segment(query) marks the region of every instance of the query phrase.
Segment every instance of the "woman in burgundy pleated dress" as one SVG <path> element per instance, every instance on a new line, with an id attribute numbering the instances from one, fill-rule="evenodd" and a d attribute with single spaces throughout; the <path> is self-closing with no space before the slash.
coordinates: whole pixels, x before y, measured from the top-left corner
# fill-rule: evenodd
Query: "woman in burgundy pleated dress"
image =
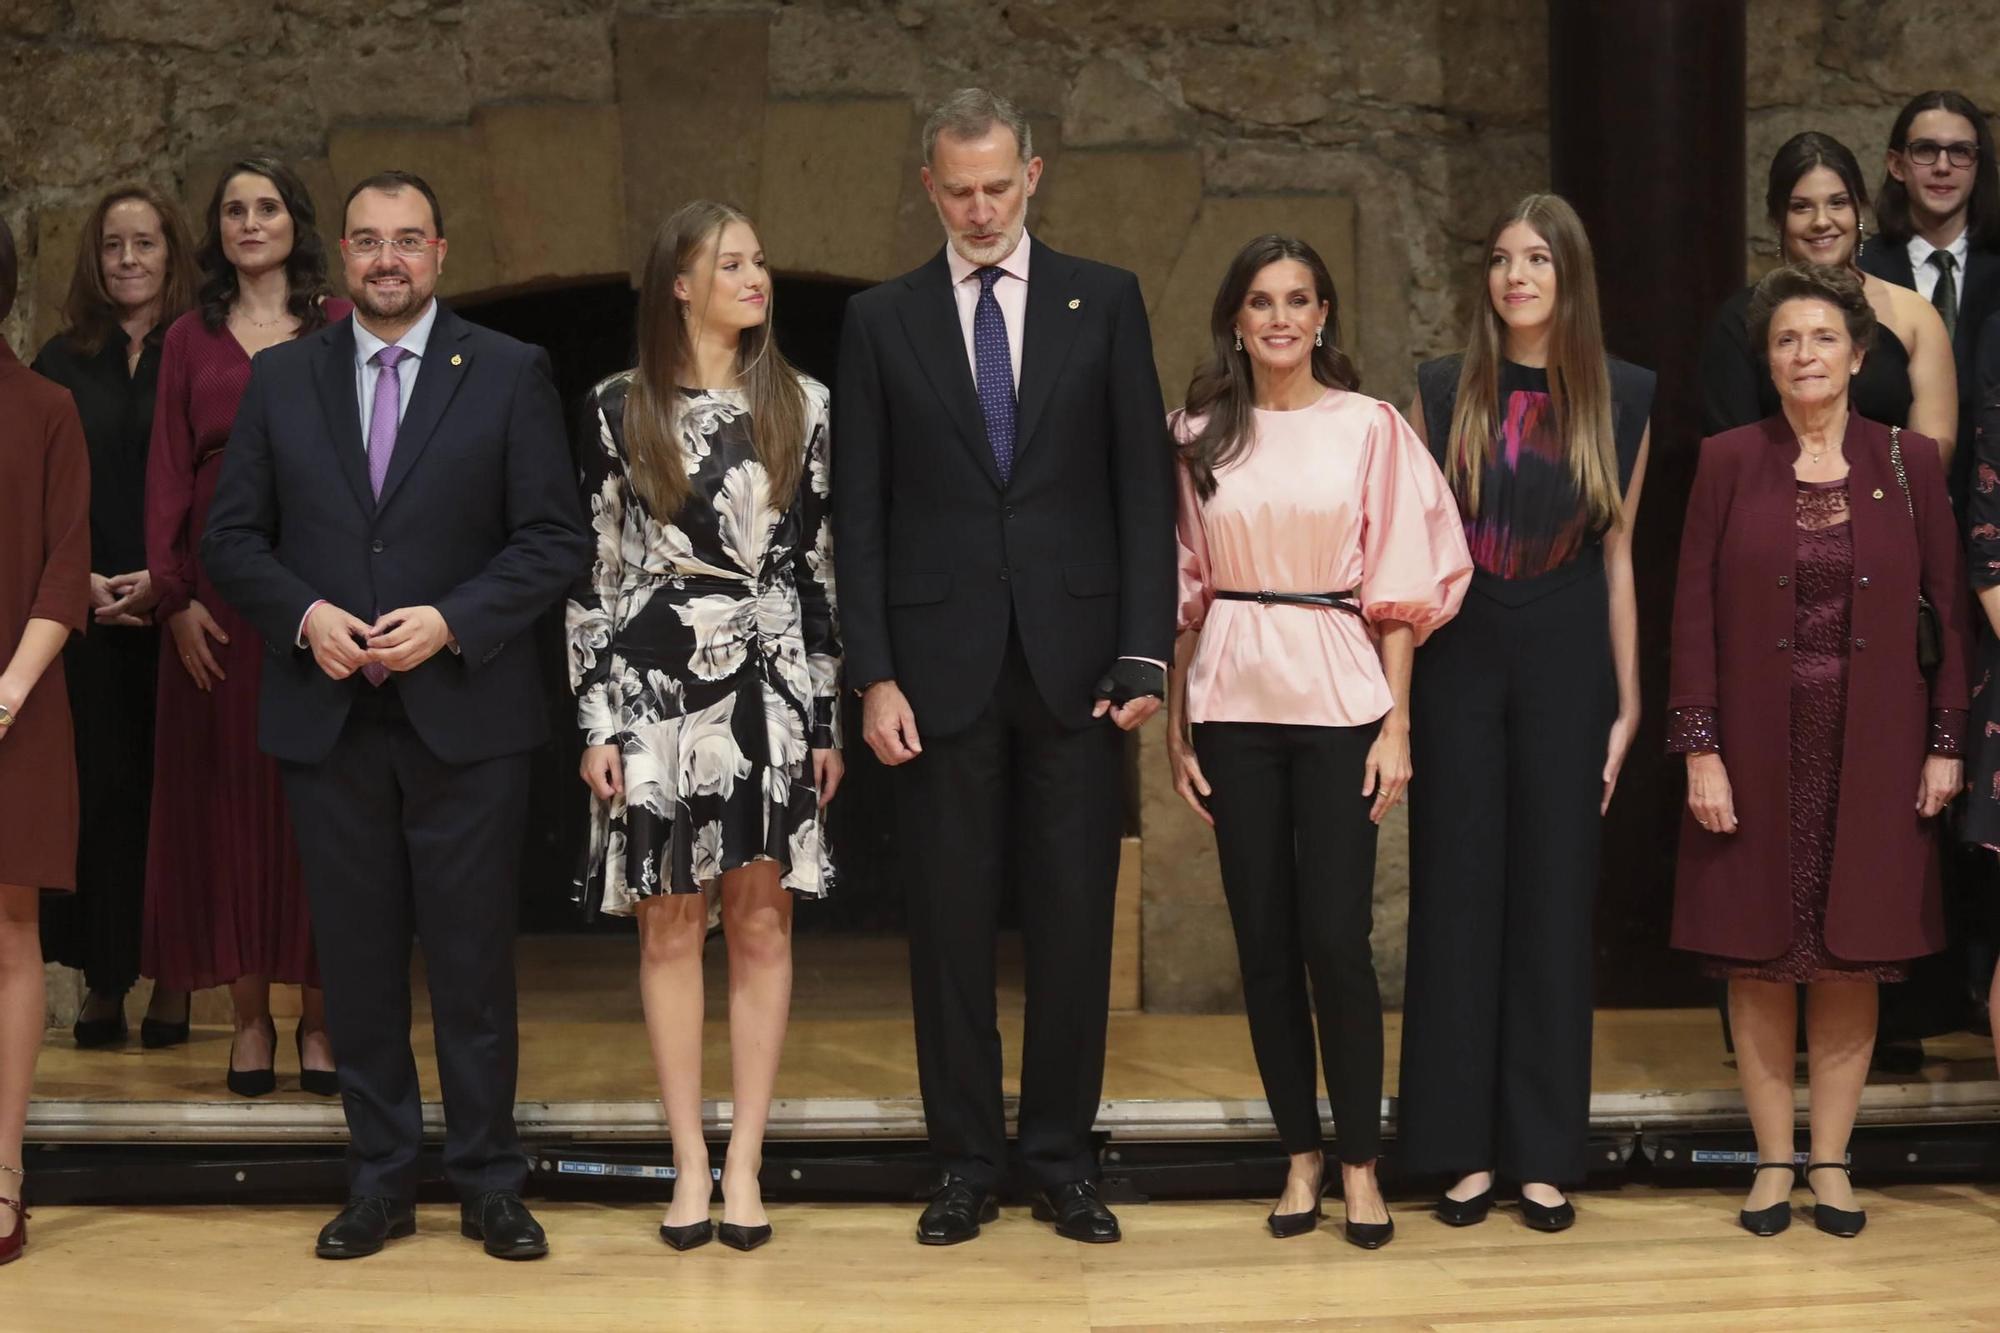
<path id="1" fill-rule="evenodd" d="M 206 233 L 196 256 L 203 275 L 198 307 L 176 321 L 165 337 L 146 486 L 146 549 L 163 635 L 142 966 L 160 984 L 185 991 L 229 984 L 235 1025 L 227 1078 L 230 1091 L 250 1097 L 273 1091 L 277 1039 L 268 1001 L 271 982 L 303 984 L 302 1018 L 295 1037 L 304 1089 L 328 1095 L 336 1092 L 298 856 L 285 806 L 279 769 L 257 746 L 257 711 L 263 645 L 254 629 L 217 596 L 196 555 L 224 453 L 255 353 L 345 316 L 352 306 L 329 298 L 327 259 L 310 198 L 297 176 L 276 160 L 252 158 L 232 163 L 208 204 Z"/>

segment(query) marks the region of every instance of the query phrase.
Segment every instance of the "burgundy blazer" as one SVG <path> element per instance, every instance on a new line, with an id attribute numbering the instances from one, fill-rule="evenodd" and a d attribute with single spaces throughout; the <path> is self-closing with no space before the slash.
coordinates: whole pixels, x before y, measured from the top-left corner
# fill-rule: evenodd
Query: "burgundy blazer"
<path id="1" fill-rule="evenodd" d="M 1933 710 L 1966 709 L 1970 631 L 1963 560 L 1935 441 L 1905 430 L 1901 450 L 1916 513 L 1912 522 L 1890 460 L 1888 427 L 1851 414 L 1845 439 L 1854 564 L 1844 739 L 1825 939 L 1833 956 L 1858 962 L 1901 960 L 1936 952 L 1945 946 L 1934 823 L 1918 817 L 1915 807 Z M 1789 729 L 1796 556 L 1795 435 L 1783 415 L 1704 440 L 1682 539 L 1672 641 L 1669 708 L 1714 708 L 1739 823 L 1736 834 L 1709 833 L 1683 810 L 1672 939 L 1674 947 L 1734 959 L 1764 962 L 1784 954 L 1794 931 L 1789 850 Z M 1916 599 L 1919 583 L 1941 619 L 1944 654 L 1933 681 L 1927 682 L 1916 661 Z"/>

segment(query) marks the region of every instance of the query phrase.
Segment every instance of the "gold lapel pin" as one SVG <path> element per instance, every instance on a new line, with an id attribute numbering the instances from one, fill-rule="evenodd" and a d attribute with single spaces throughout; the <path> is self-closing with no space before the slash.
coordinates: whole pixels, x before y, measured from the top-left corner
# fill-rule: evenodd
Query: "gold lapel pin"
<path id="1" fill-rule="evenodd" d="M 1878 501 L 1884 499 L 1884 492 L 1879 487 L 1873 491 L 1872 498 Z"/>
<path id="2" fill-rule="evenodd" d="M 1072 298 L 1068 303 L 1068 308 L 1072 310 L 1079 309 L 1081 304 L 1080 298 Z"/>
<path id="3" fill-rule="evenodd" d="M 463 361 L 462 355 L 454 354 L 451 359 L 450 364 L 454 366 L 461 366 Z"/>

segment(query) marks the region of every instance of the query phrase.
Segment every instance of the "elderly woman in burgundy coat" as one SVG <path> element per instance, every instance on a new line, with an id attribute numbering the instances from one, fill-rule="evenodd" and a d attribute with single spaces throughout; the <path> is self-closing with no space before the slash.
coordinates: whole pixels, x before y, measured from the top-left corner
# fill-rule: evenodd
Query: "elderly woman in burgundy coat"
<path id="1" fill-rule="evenodd" d="M 1760 282 L 1748 318 L 1780 395 L 1782 415 L 1704 441 L 1684 529 L 1673 634 L 1669 748 L 1687 756 L 1688 812 L 1682 826 L 1672 944 L 1703 955 L 1710 974 L 1727 978 L 1739 1072 L 1761 1159 L 1740 1222 L 1756 1235 L 1774 1234 L 1789 1222 L 1793 1176 L 1796 985 L 1807 984 L 1811 1149 L 1807 1174 L 1820 1230 L 1851 1236 L 1863 1226 L 1843 1164 L 1875 1036 L 1877 982 L 1901 978 L 1906 961 L 1943 948 L 1935 818 L 1963 782 L 1959 748 L 1967 704 L 1967 617 L 1961 556 L 1935 443 L 1864 419 L 1849 409 L 1848 384 L 1864 358 L 1876 321 L 1865 290 L 1849 270 L 1791 264 Z M 1938 661 L 1926 671 L 1918 648 L 1920 591 L 1936 611 Z"/>

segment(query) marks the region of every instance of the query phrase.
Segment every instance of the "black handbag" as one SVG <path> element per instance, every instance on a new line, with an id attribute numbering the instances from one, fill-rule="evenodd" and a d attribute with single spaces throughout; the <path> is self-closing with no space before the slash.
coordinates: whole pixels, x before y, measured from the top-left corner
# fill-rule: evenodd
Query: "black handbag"
<path id="1" fill-rule="evenodd" d="M 1942 661 L 1943 654 L 1940 624 L 1937 611 L 1921 590 L 1921 536 L 1919 532 L 1919 590 L 1917 596 L 1917 625 L 1916 646 L 1918 666 L 1927 675 L 1935 671 Z M 1891 427 L 1890 459 L 1914 526 L 1915 521 L 1914 508 L 1900 449 L 1900 427 Z"/>

